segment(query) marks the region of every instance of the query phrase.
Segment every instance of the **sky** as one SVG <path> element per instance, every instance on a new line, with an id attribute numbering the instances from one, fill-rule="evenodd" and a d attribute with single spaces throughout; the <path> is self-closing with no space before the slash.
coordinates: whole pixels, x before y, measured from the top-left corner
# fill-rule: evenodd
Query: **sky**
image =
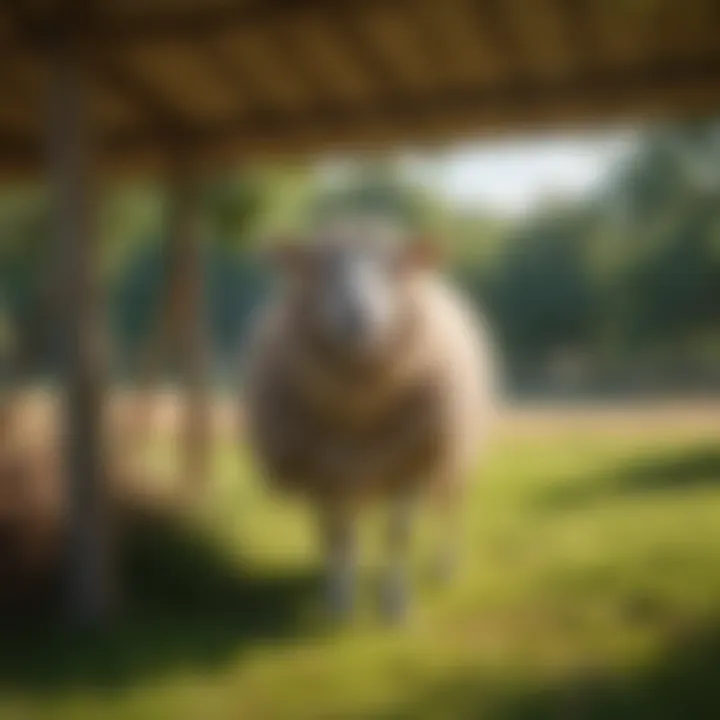
<path id="1" fill-rule="evenodd" d="M 603 179 L 628 152 L 632 144 L 632 135 L 628 132 L 618 132 L 611 135 L 576 137 L 557 137 L 519 141 L 501 141 L 467 144 L 428 159 L 410 157 L 406 159 L 406 166 L 412 176 L 443 194 L 452 202 L 465 207 L 485 207 L 504 214 L 515 215 L 527 213 L 540 201 L 549 196 L 575 197 L 587 192 Z"/>

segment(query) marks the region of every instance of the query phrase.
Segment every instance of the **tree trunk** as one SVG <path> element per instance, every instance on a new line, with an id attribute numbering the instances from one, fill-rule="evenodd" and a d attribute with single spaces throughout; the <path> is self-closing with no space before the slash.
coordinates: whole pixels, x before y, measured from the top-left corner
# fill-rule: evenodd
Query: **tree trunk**
<path id="1" fill-rule="evenodd" d="M 53 48 L 50 63 L 48 161 L 53 227 L 62 292 L 58 321 L 63 390 L 61 433 L 63 472 L 66 485 L 68 518 L 66 592 L 67 612 L 72 620 L 87 624 L 106 619 L 114 601 L 109 543 L 109 508 L 103 448 L 104 392 L 103 302 L 98 283 L 96 258 L 97 244 L 93 225 L 95 204 L 92 194 L 91 149 L 89 121 L 87 64 L 76 47 L 60 39 Z"/>
<path id="2" fill-rule="evenodd" d="M 192 166 L 178 163 L 170 179 L 168 194 L 167 228 L 164 256 L 165 269 L 160 307 L 154 332 L 147 338 L 141 353 L 139 371 L 139 387 L 132 426 L 133 436 L 145 446 L 151 436 L 156 399 L 152 397 L 152 384 L 168 369 L 179 372 L 182 387 L 179 394 L 180 435 L 178 439 L 180 450 L 180 481 L 182 488 L 193 489 L 204 486 L 209 474 L 210 445 L 211 439 L 205 316 L 203 300 L 202 238 L 199 214 L 199 185 Z"/>
<path id="3" fill-rule="evenodd" d="M 209 479 L 211 440 L 207 338 L 203 286 L 202 234 L 200 211 L 200 181 L 194 166 L 180 163 L 176 166 L 170 189 L 169 208 L 168 270 L 170 295 L 168 313 L 172 343 L 177 352 L 177 365 L 184 385 L 184 399 L 181 438 L 181 470 L 183 487 L 193 489 L 205 486 Z"/>

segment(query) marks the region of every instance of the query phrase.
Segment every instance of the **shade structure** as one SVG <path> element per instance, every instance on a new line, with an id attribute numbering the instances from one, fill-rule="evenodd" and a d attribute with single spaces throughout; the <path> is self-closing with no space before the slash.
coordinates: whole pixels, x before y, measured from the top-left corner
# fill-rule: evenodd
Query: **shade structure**
<path id="1" fill-rule="evenodd" d="M 201 157 L 212 161 L 305 155 L 338 150 L 362 150 L 541 127 L 710 114 L 720 108 L 720 2 L 716 0 L 312 0 L 102 0 L 59 3 L 48 0 L 4 0 L 0 5 L 0 45 L 4 66 L 0 78 L 0 168 L 6 172 L 31 171 L 41 163 L 45 94 L 50 60 L 45 46 L 59 33 L 81 48 L 92 70 L 91 119 L 97 130 L 101 161 L 112 167 L 139 169 L 161 162 L 170 148 L 193 147 Z"/>

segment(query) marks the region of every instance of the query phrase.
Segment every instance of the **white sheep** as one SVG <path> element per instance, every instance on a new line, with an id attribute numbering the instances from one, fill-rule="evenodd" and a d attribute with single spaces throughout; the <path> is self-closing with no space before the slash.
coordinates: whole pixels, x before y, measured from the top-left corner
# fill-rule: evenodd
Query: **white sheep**
<path id="1" fill-rule="evenodd" d="M 327 592 L 330 611 L 341 617 L 351 610 L 356 570 L 355 519 L 359 508 L 373 498 L 391 503 L 387 539 L 388 569 L 381 587 L 382 609 L 391 620 L 403 617 L 406 605 L 410 510 L 416 497 L 423 492 L 436 494 L 446 511 L 447 537 L 438 566 L 448 571 L 453 559 L 461 487 L 486 433 L 495 403 L 494 365 L 485 325 L 433 268 L 434 250 L 426 243 L 395 240 L 385 228 L 355 222 L 315 232 L 311 240 L 277 247 L 274 256 L 281 270 L 279 291 L 262 310 L 250 336 L 244 372 L 246 427 L 251 448 L 265 477 L 280 487 L 309 497 L 319 509 L 327 564 Z"/>

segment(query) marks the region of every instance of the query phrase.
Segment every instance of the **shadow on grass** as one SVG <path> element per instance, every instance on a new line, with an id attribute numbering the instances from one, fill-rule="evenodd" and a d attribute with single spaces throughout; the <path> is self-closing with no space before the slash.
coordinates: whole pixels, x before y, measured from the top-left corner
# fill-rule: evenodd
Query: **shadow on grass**
<path id="1" fill-rule="evenodd" d="M 200 671 L 220 667 L 250 646 L 265 642 L 279 642 L 300 633 L 318 582 L 311 572 L 279 572 L 273 575 L 249 569 L 236 558 L 225 556 L 205 534 L 170 516 L 147 513 L 132 519 L 132 529 L 123 550 L 124 605 L 122 614 L 108 630 L 89 632 L 74 631 L 47 617 L 0 630 L 0 688 L 43 692 L 78 687 L 122 688 L 138 682 L 149 681 L 175 671 Z"/>
<path id="2" fill-rule="evenodd" d="M 582 478 L 552 489 L 543 496 L 542 503 L 563 509 L 574 507 L 613 496 L 641 494 L 649 492 L 675 492 L 698 487 L 720 486 L 720 442 L 683 450 L 664 453 L 660 452 L 627 462 L 619 467 L 595 474 L 593 478 Z"/>
<path id="3" fill-rule="evenodd" d="M 444 717 L 460 720 L 483 718 L 495 720 L 679 720 L 686 717 L 695 720 L 713 720 L 720 717 L 720 684 L 716 681 L 720 662 L 720 625 L 714 623 L 709 626 L 686 631 L 680 635 L 650 664 L 622 671 L 576 672 L 568 678 L 548 685 L 524 685 L 501 678 L 494 683 L 470 674 L 461 674 L 415 697 L 409 705 L 392 711 L 385 716 L 394 720 L 416 720 Z"/>

